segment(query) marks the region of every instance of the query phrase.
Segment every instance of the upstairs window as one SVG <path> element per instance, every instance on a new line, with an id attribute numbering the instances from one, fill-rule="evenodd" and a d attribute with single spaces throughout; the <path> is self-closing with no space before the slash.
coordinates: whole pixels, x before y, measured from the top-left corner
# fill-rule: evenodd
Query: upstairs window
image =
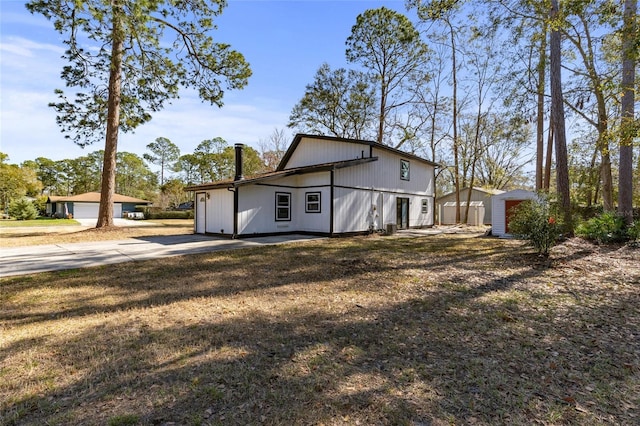
<path id="1" fill-rule="evenodd" d="M 275 221 L 291 221 L 291 193 L 276 192 L 276 216 Z"/>
<path id="2" fill-rule="evenodd" d="M 407 160 L 400 160 L 400 179 L 402 180 L 409 181 L 410 179 L 410 162 Z"/>

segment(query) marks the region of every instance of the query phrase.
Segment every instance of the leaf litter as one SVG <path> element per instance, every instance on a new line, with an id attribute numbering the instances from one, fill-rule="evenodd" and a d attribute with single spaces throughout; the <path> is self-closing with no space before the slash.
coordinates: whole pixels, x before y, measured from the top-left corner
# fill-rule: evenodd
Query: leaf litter
<path id="1" fill-rule="evenodd" d="M 1 279 L 0 407 L 2 424 L 104 424 L 125 418 L 137 424 L 406 424 L 411 425 L 492 424 L 638 424 L 640 413 L 640 249 L 624 246 L 598 246 L 573 238 L 554 248 L 549 258 L 539 257 L 521 242 L 466 234 L 410 238 L 374 236 L 309 242 L 145 262 L 134 262 L 106 267 Z"/>

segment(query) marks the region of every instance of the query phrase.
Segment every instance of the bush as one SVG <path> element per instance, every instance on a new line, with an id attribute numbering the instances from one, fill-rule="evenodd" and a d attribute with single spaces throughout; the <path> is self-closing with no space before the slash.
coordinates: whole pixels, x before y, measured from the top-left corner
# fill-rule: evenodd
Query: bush
<path id="1" fill-rule="evenodd" d="M 187 211 L 167 211 L 149 212 L 145 212 L 145 218 L 148 219 L 194 219 L 194 212 L 189 210 Z"/>
<path id="2" fill-rule="evenodd" d="M 33 203 L 25 198 L 15 200 L 10 203 L 8 212 L 10 216 L 18 220 L 30 220 L 34 219 L 38 216 L 38 212 L 36 208 Z"/>
<path id="3" fill-rule="evenodd" d="M 624 221 L 622 217 L 613 212 L 607 212 L 595 217 L 579 225 L 576 230 L 576 235 L 601 243 L 612 243 L 625 241 L 628 237 Z"/>
<path id="4" fill-rule="evenodd" d="M 636 219 L 627 229 L 627 235 L 630 241 L 640 242 L 640 219 Z"/>
<path id="5" fill-rule="evenodd" d="M 525 239 L 537 250 L 539 254 L 548 255 L 550 249 L 556 244 L 560 234 L 560 227 L 556 220 L 552 214 L 550 204 L 547 198 L 525 200 L 516 207 L 509 221 L 509 231 L 518 238 Z"/>

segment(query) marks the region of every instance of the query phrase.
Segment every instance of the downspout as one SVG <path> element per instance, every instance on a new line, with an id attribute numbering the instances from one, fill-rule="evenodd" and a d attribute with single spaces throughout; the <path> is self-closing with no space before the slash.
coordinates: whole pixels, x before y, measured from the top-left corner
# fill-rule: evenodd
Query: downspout
<path id="1" fill-rule="evenodd" d="M 234 181 L 240 181 L 244 179 L 243 172 L 243 151 L 244 145 L 240 143 L 236 143 L 234 149 L 235 147 L 235 172 Z M 239 190 L 238 186 L 235 186 L 235 190 L 230 188 L 228 189 L 234 192 L 234 202 L 233 225 L 233 231 L 232 238 L 234 239 L 238 237 L 238 222 L 239 200 Z"/>
<path id="2" fill-rule="evenodd" d="M 333 237 L 334 231 L 334 169 L 331 169 L 330 172 L 330 222 L 329 235 Z"/>
<path id="3" fill-rule="evenodd" d="M 232 186 L 227 188 L 228 191 L 233 192 L 234 196 L 233 213 L 233 229 L 231 238 L 233 239 L 237 238 L 238 230 L 238 209 L 239 203 L 238 192 L 238 188 Z"/>
<path id="4" fill-rule="evenodd" d="M 432 204 L 431 202 L 432 210 L 432 222 L 431 227 L 435 226 L 435 207 L 436 193 L 435 195 L 436 187 L 435 183 L 436 175 L 436 166 L 434 166 L 433 169 L 433 176 L 431 185 L 432 187 Z M 439 212 L 439 223 L 441 217 L 440 210 Z"/>

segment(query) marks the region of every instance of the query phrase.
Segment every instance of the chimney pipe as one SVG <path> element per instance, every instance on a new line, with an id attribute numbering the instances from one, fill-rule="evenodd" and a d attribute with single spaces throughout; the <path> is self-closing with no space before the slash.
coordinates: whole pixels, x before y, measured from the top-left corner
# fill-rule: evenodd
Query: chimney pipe
<path id="1" fill-rule="evenodd" d="M 236 181 L 244 179 L 243 172 L 243 152 L 244 144 L 236 143 L 235 146 L 235 174 L 234 181 Z"/>

